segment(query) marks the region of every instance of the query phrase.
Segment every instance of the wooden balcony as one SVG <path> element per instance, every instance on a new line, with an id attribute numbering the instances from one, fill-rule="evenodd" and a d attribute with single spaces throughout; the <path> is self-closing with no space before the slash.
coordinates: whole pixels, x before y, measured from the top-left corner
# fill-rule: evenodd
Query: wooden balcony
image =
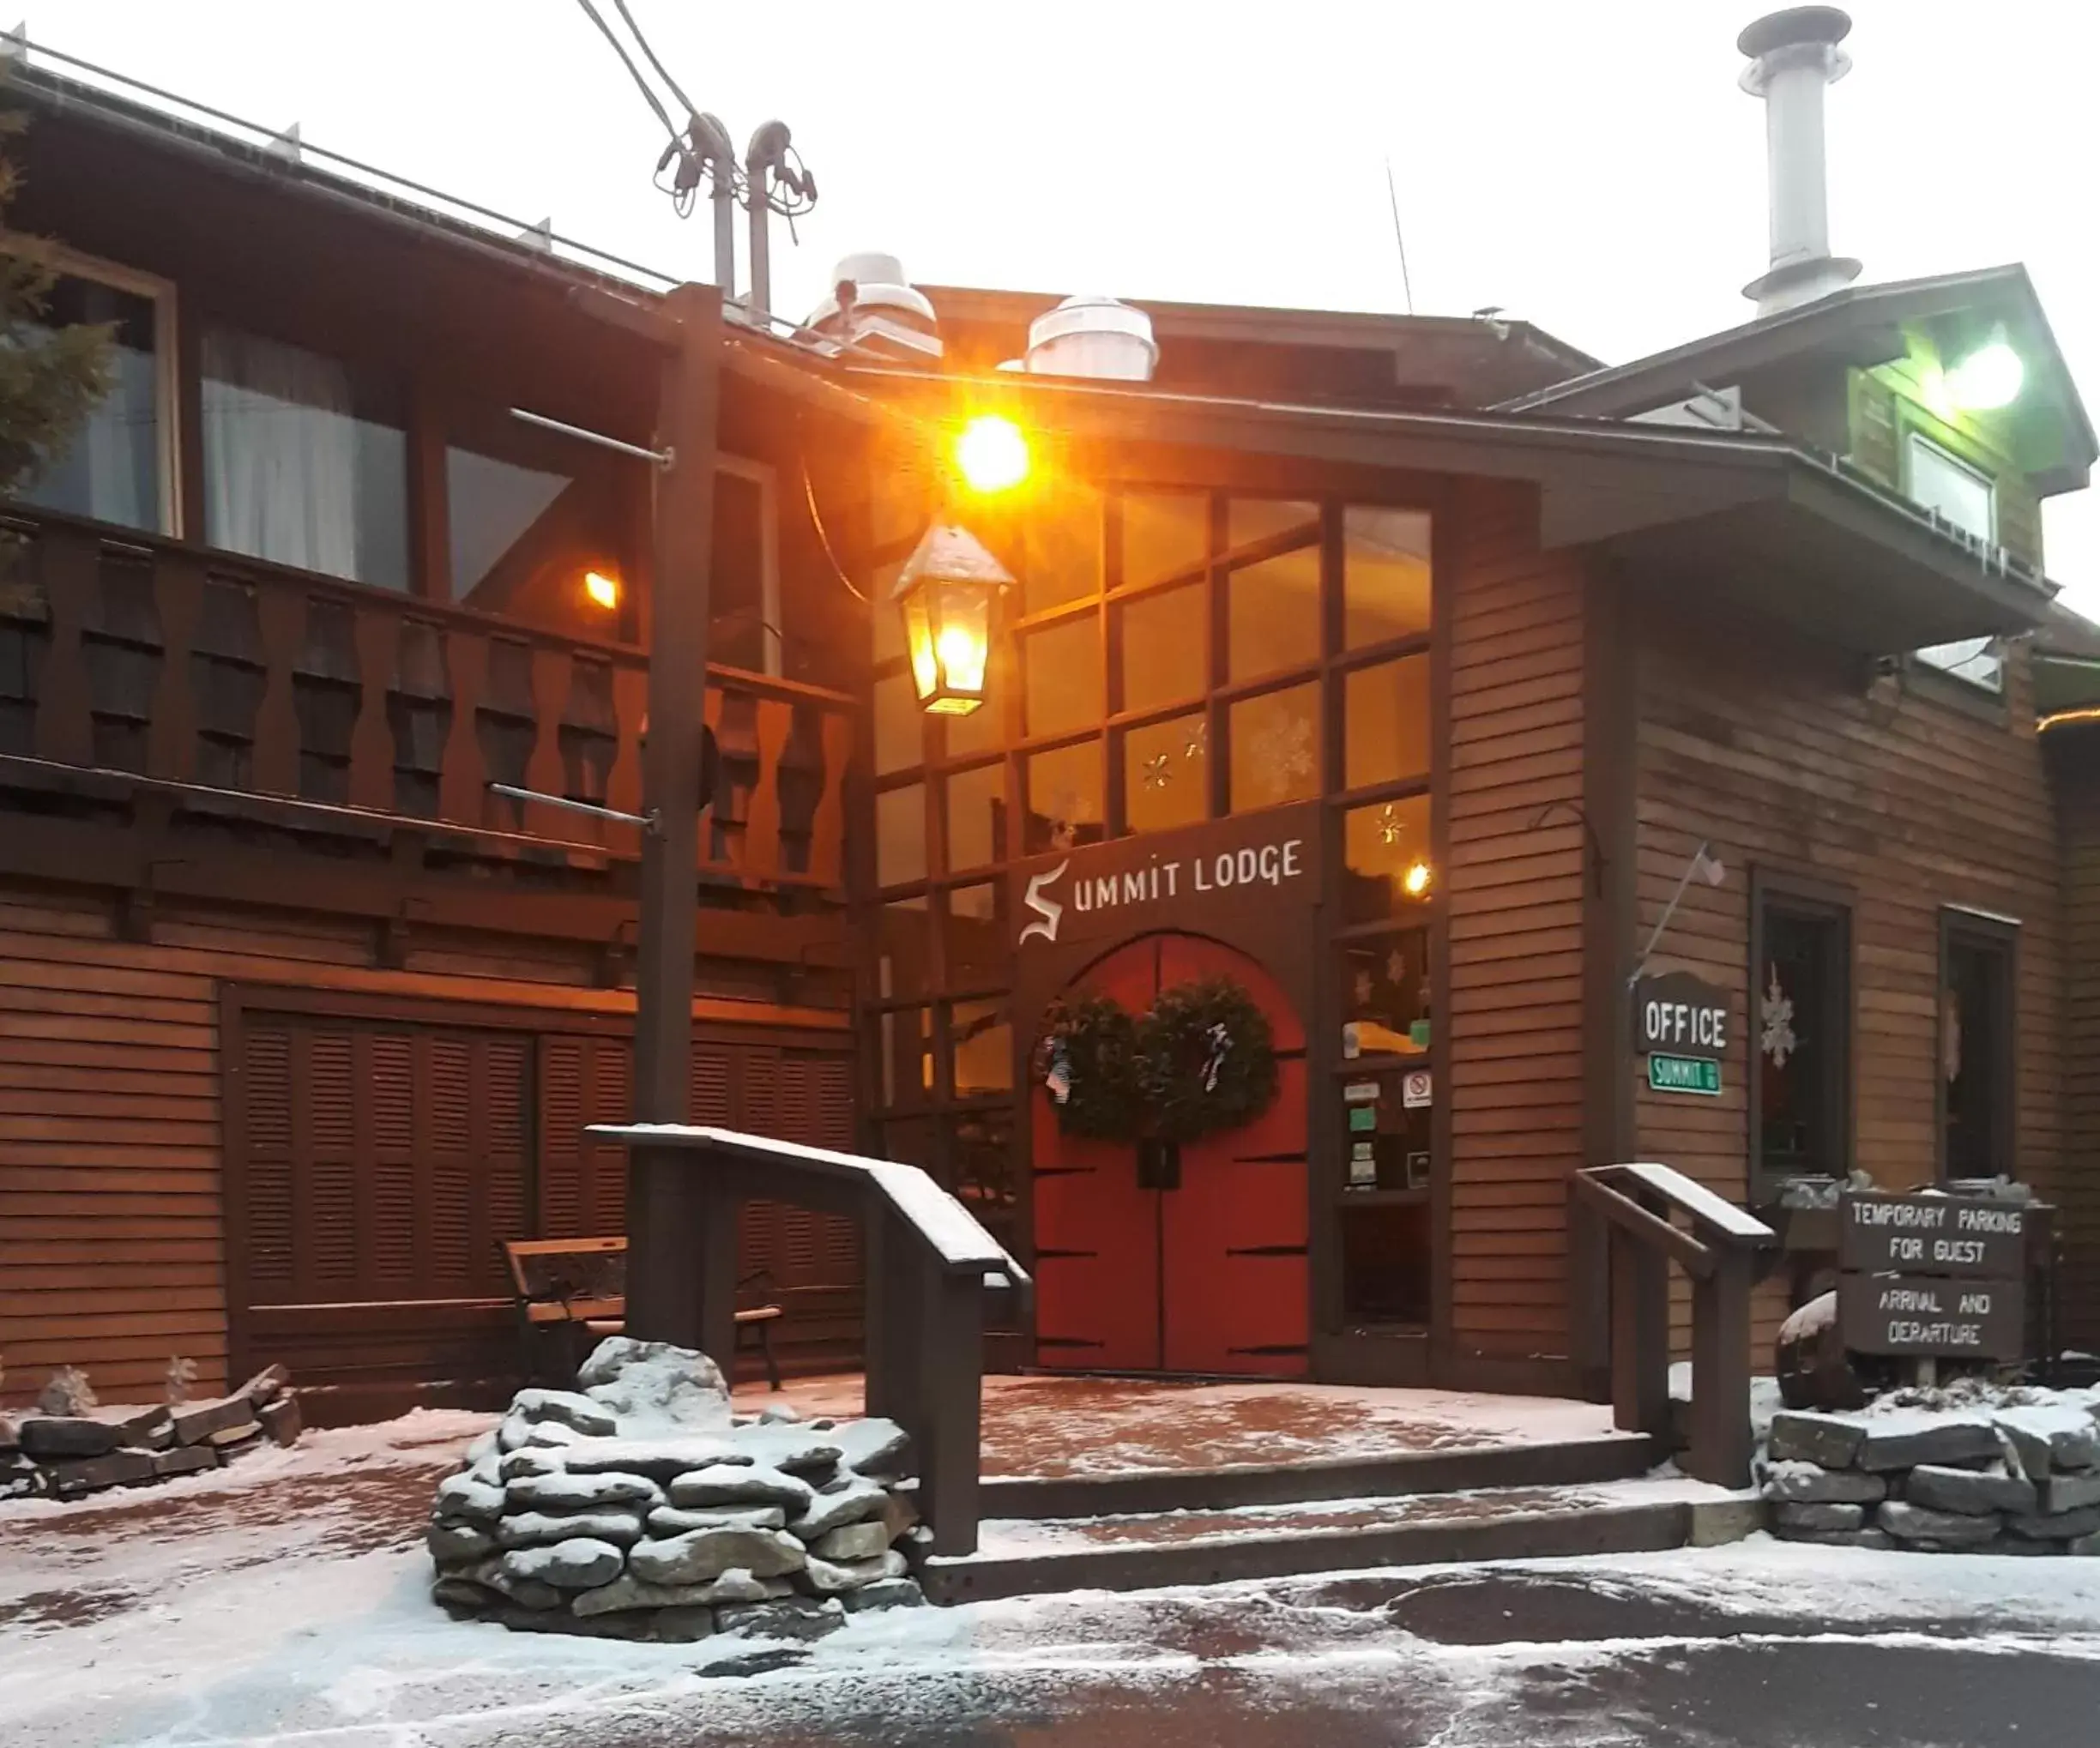
<path id="1" fill-rule="evenodd" d="M 494 782 L 639 813 L 647 653 L 59 515 L 10 507 L 0 512 L 0 759 L 131 775 L 154 781 L 514 839 L 525 838 L 625 860 L 639 853 L 637 828 L 493 794 Z M 838 893 L 843 886 L 843 781 L 851 746 L 853 701 L 842 695 L 739 670 L 709 667 L 705 710 L 721 752 L 716 798 L 700 826 L 703 883 L 749 890 Z"/>

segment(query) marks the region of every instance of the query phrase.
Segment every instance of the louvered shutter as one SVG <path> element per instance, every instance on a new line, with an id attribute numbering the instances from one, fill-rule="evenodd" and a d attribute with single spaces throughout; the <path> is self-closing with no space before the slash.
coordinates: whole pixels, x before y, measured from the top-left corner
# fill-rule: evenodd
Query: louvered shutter
<path id="1" fill-rule="evenodd" d="M 246 1270 L 249 1293 L 260 1302 L 276 1302 L 287 1293 L 294 1272 L 293 1148 L 294 1124 L 292 1088 L 293 1034 L 283 1022 L 259 1020 L 244 1029 L 242 1056 L 244 1109 Z"/>

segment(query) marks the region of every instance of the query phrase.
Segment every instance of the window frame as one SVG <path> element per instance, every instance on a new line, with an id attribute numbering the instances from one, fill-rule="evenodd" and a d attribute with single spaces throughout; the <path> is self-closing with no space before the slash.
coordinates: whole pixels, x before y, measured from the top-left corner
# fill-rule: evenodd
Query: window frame
<path id="1" fill-rule="evenodd" d="M 1827 1162 L 1826 1173 L 1843 1180 L 1851 1171 L 1854 1159 L 1857 1005 L 1856 894 L 1850 886 L 1754 863 L 1751 869 L 1747 1012 L 1745 1016 L 1747 1180 L 1753 1206 L 1771 1204 L 1790 1178 L 1819 1173 L 1790 1173 L 1767 1169 L 1762 1145 L 1763 1106 L 1759 1028 L 1753 1018 L 1762 993 L 1769 917 L 1774 913 L 1830 926 L 1836 931 L 1835 988 L 1825 987 L 1821 1024 L 1831 1045 L 1816 1153 Z"/>
<path id="2" fill-rule="evenodd" d="M 783 657 L 781 595 L 778 473 L 774 466 L 719 450 L 715 457 L 715 471 L 754 485 L 759 492 L 760 545 L 760 595 L 763 673 L 778 678 L 782 673 Z"/>
<path id="3" fill-rule="evenodd" d="M 182 485 L 184 455 L 181 430 L 181 371 L 178 353 L 178 287 L 172 280 L 87 253 L 50 239 L 9 234 L 0 237 L 0 250 L 39 262 L 62 276 L 91 280 L 118 292 L 149 299 L 154 306 L 154 377 L 158 526 L 146 533 L 178 541 L 184 538 Z"/>
<path id="4" fill-rule="evenodd" d="M 1938 515 L 1965 537 L 1981 541 L 1987 548 L 1998 545 L 1999 507 L 1998 480 L 1989 471 L 1962 455 L 1915 419 L 1905 419 L 1899 428 L 1899 468 L 1904 494 L 1916 507 Z M 1929 453 L 1938 463 L 1982 485 L 1988 510 L 1988 527 L 1982 534 L 1959 527 L 1916 497 L 1913 458 L 1920 450 Z M 1988 651 L 1997 664 L 1993 679 L 1985 680 L 1957 672 L 1919 649 L 1910 652 L 1910 666 L 1964 689 L 1969 693 L 2001 701 L 2006 695 L 2006 652 L 2003 638 L 1988 639 Z"/>
<path id="5" fill-rule="evenodd" d="M 1946 993 L 1949 986 L 1950 949 L 1958 944 L 1999 954 L 2003 965 L 2003 1022 L 1990 1044 L 1994 1062 L 1993 1084 L 2000 1091 L 2000 1108 L 1992 1112 L 1991 1142 L 2006 1176 L 2019 1180 L 2019 1090 L 2017 1082 L 2019 1042 L 2019 947 L 2022 925 L 2019 919 L 1957 904 L 1942 904 L 1938 917 L 1933 1060 L 1935 1181 L 1944 1184 L 1951 1179 L 1947 1143 L 1947 1084 L 1944 1069 L 1946 1042 Z"/>

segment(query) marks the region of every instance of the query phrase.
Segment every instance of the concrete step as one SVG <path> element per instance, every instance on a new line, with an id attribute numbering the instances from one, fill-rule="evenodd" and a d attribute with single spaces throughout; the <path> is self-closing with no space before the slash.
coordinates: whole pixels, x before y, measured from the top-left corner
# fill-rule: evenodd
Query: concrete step
<path id="1" fill-rule="evenodd" d="M 1502 1487 L 1553 1487 L 1632 1479 L 1645 1474 L 1661 1456 L 1645 1434 L 1610 1432 L 1586 1438 L 1393 1451 L 1269 1464 L 1241 1463 L 1205 1468 L 1158 1468 L 1056 1476 L 987 1476 L 981 1486 L 981 1512 L 984 1517 L 1041 1519 L 1184 1510 L 1216 1510 L 1308 1501 L 1385 1498 Z"/>
<path id="2" fill-rule="evenodd" d="M 1216 1509 L 1183 1509 L 1083 1517 L 987 1518 L 974 1556 L 926 1558 L 919 1573 L 931 1600 L 950 1603 L 1082 1588 L 1125 1590 L 1399 1566 L 1653 1551 L 1739 1539 L 1762 1523 L 1758 1500 L 1672 1475 L 1578 1486 L 1516 1486 Z"/>

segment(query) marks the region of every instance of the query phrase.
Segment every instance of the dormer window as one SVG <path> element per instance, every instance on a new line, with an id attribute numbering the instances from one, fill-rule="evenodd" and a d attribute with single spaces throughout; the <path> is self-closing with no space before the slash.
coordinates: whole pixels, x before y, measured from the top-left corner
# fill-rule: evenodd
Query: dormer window
<path id="1" fill-rule="evenodd" d="M 1904 460 L 1906 490 L 1912 500 L 1956 528 L 1989 545 L 1996 542 L 1996 506 L 1993 479 L 1914 430 L 1907 434 Z M 1993 692 L 2003 690 L 2003 655 L 1998 639 L 1984 636 L 1916 650 L 1916 659 L 1966 683 Z"/>

